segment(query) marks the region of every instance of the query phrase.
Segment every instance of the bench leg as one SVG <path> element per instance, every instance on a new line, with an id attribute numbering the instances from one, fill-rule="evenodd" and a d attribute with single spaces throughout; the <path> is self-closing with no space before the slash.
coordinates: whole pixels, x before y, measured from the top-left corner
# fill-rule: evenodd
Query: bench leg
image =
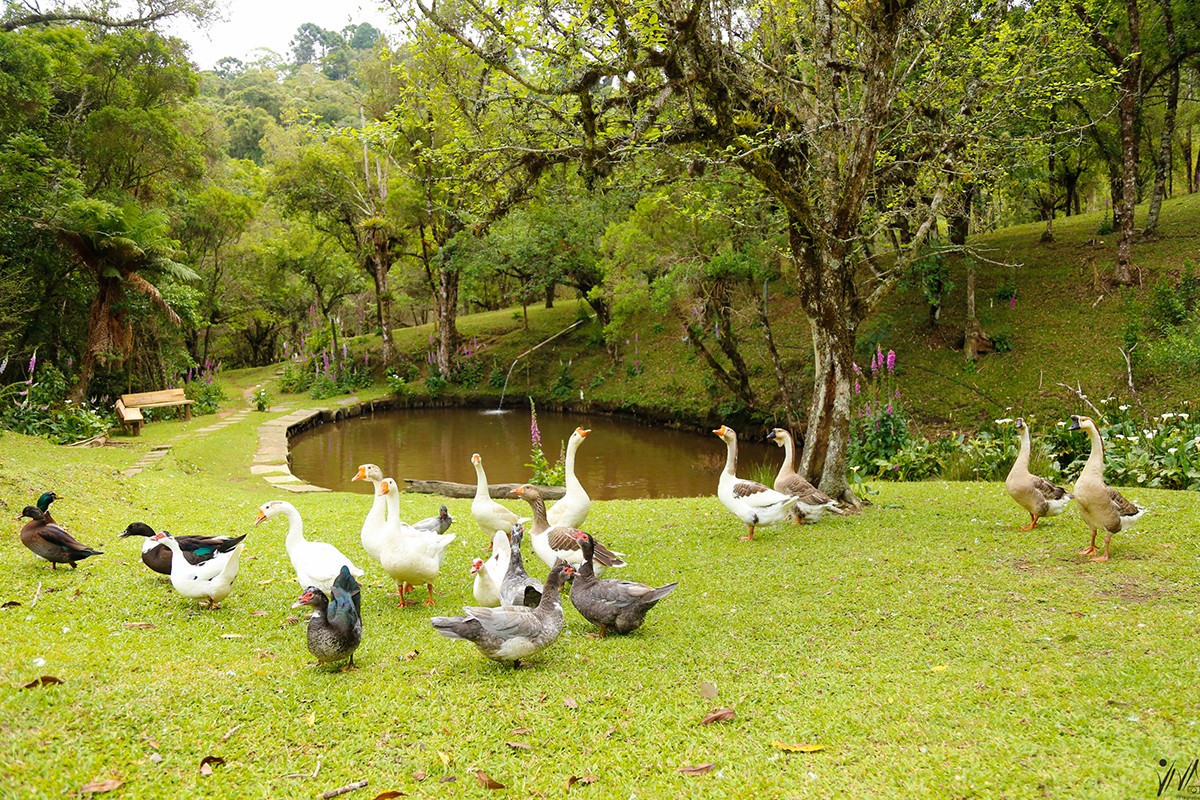
<path id="1" fill-rule="evenodd" d="M 131 430 L 133 436 L 140 436 L 142 424 L 142 420 L 135 420 L 128 423 Z"/>
<path id="2" fill-rule="evenodd" d="M 189 404 L 183 406 L 184 416 L 184 421 L 190 421 L 192 414 L 191 409 L 191 405 Z"/>

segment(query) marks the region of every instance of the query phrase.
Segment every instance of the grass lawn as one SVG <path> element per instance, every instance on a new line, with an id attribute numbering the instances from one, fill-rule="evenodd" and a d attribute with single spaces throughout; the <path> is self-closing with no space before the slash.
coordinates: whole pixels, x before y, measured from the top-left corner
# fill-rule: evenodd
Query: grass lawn
<path id="1" fill-rule="evenodd" d="M 438 637 L 427 620 L 473 603 L 468 568 L 488 538 L 473 524 L 467 499 L 446 501 L 457 521 L 435 608 L 396 609 L 389 582 L 360 548 L 359 530 L 369 499 L 344 493 L 291 495 L 249 474 L 257 424 L 277 414 L 256 414 L 224 430 L 177 440 L 213 420 L 151 422 L 140 439 L 118 438 L 120 446 L 78 451 L 7 433 L 0 437 L 0 509 L 9 521 L 0 556 L 0 797 L 62 796 L 106 777 L 122 781 L 111 797 L 307 798 L 366 778 L 370 785 L 347 796 L 368 799 L 391 789 L 412 796 L 1153 798 L 1164 758 L 1182 764 L 1200 756 L 1200 626 L 1195 613 L 1200 556 L 1194 546 L 1200 494 L 1129 489 L 1126 495 L 1151 508 L 1136 531 L 1115 536 L 1112 562 L 1095 565 L 1076 555 L 1089 537 L 1074 509 L 1028 533 L 1016 529 L 1029 518 L 994 483 L 879 484 L 866 513 L 813 526 L 762 528 L 758 542 L 740 543 L 741 528 L 713 496 L 691 500 L 596 502 L 585 527 L 629 558 L 621 577 L 680 586 L 634 635 L 597 640 L 568 602 L 568 630 L 530 668 L 514 671 L 482 658 L 470 644 Z M 364 640 L 351 673 L 314 667 L 290 605 L 299 594 L 285 551 L 282 518 L 253 528 L 256 506 L 272 498 L 290 499 L 303 513 L 309 537 L 335 543 L 364 569 Z M 177 534 L 249 534 L 240 576 L 220 611 L 201 611 L 139 562 L 140 542 L 115 538 L 128 523 L 139 519 Z M 52 510 L 63 526 L 105 554 L 56 572 L 20 544 L 12 517 L 47 488 L 65 496 Z M 170 455 L 134 477 L 119 474 L 155 444 L 173 439 Z M 401 507 L 409 520 L 435 513 L 441 498 L 406 494 Z M 733 708 L 734 718 L 702 726 L 701 719 L 716 708 Z M 479 769 L 507 788 L 489 791 L 475 776 Z M 776 745 L 823 745 L 819 752 L 790 752 Z M 225 760 L 203 776 L 200 762 L 210 755 Z M 45 674 L 62 684 L 21 688 Z M 678 770 L 712 764 L 702 775 Z"/>

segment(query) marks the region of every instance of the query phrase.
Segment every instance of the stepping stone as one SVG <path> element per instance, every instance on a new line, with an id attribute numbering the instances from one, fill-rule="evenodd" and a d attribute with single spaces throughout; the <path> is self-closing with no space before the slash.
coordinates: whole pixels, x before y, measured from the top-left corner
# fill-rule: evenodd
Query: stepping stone
<path id="1" fill-rule="evenodd" d="M 128 468 L 122 471 L 122 475 L 126 477 L 130 477 L 134 476 L 138 474 L 142 471 L 141 468 L 135 466 L 135 467 Z"/>
<path id="2" fill-rule="evenodd" d="M 268 465 L 256 464 L 251 466 L 250 470 L 251 474 L 258 475 L 270 473 L 290 473 L 288 466 L 284 464 L 276 465 Z"/>
<path id="3" fill-rule="evenodd" d="M 300 479 L 289 473 L 285 475 L 268 475 L 264 477 L 266 481 L 273 484 L 294 483 L 301 483 Z"/>
<path id="4" fill-rule="evenodd" d="M 285 489 L 291 492 L 296 493 L 325 492 L 332 491 L 326 488 L 302 483 L 300 484 L 278 484 L 278 488 Z"/>

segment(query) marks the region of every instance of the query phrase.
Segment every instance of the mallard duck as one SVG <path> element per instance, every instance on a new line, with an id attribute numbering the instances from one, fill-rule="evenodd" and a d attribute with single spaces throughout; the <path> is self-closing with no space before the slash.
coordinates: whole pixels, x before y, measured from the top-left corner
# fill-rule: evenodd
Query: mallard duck
<path id="1" fill-rule="evenodd" d="M 297 582 L 303 589 L 314 585 L 329 594 L 343 564 L 355 578 L 361 577 L 364 573 L 333 545 L 327 543 L 307 540 L 304 535 L 301 515 L 290 502 L 273 499 L 259 507 L 255 525 L 260 524 L 280 514 L 286 515 L 289 527 L 285 546 L 296 575 Z"/>
<path id="2" fill-rule="evenodd" d="M 473 561 L 471 573 L 474 577 L 473 594 L 478 605 L 492 607 L 500 605 L 500 585 L 507 571 L 511 550 L 508 534 L 501 530 L 497 530 L 490 545 L 493 554 L 486 560 L 477 558 Z"/>
<path id="3" fill-rule="evenodd" d="M 568 439 L 565 458 L 565 495 L 547 509 L 547 520 L 551 526 L 560 525 L 571 528 L 578 528 L 585 521 L 592 501 L 576 476 L 575 469 L 575 459 L 578 448 L 591 431 L 578 426 Z"/>
<path id="4" fill-rule="evenodd" d="M 843 513 L 834 500 L 797 473 L 794 468 L 794 443 L 792 435 L 787 430 L 774 427 L 765 439 L 784 449 L 784 460 L 774 482 L 774 490 L 783 494 L 796 496 L 798 500 L 794 507 L 797 522 L 818 522 L 826 510 L 839 515 Z"/>
<path id="5" fill-rule="evenodd" d="M 169 533 L 159 532 L 154 537 L 155 541 L 165 545 L 172 553 L 170 578 L 173 588 L 180 594 L 191 599 L 205 601 L 210 609 L 219 609 L 219 603 L 229 595 L 238 572 L 240 555 L 245 545 L 239 544 L 229 551 L 219 553 L 201 564 L 192 564 L 184 557 L 177 541 Z"/>
<path id="6" fill-rule="evenodd" d="M 471 460 L 477 475 L 477 484 L 476 493 L 471 505 L 471 513 L 478 525 L 490 536 L 496 529 L 510 531 L 512 527 L 519 519 L 517 514 L 491 498 L 487 481 L 480 454 L 476 453 L 471 456 Z"/>
<path id="7" fill-rule="evenodd" d="M 1102 562 L 1108 561 L 1110 541 L 1114 534 L 1128 529 L 1145 513 L 1145 509 L 1131 502 L 1104 482 L 1104 451 L 1102 438 L 1094 421 L 1090 417 L 1073 415 L 1069 430 L 1083 429 L 1089 434 L 1091 448 L 1089 457 L 1074 486 L 1073 494 L 1080 514 L 1091 529 L 1091 538 L 1089 547 L 1081 551 L 1079 555 L 1092 556 L 1091 561 Z M 1097 551 L 1095 540 L 1100 527 L 1106 531 L 1104 555 L 1094 556 Z"/>
<path id="8" fill-rule="evenodd" d="M 50 510 L 51 503 L 63 497 L 52 491 L 47 491 L 40 495 L 35 503 L 38 509 L 42 512 L 46 522 L 53 524 L 57 524 L 56 520 L 52 517 Z"/>
<path id="9" fill-rule="evenodd" d="M 755 527 L 772 525 L 786 518 L 801 498 L 777 491 L 757 482 L 738 478 L 735 473 L 737 464 L 737 434 L 732 428 L 725 425 L 712 432 L 725 442 L 727 447 L 727 459 L 719 480 L 718 497 L 728 510 L 744 522 L 749 528 L 748 536 L 742 537 L 742 541 L 753 540 Z"/>
<path id="10" fill-rule="evenodd" d="M 556 640 L 564 627 L 564 619 L 559 590 L 574 573 L 574 568 L 561 560 L 552 569 L 545 583 L 541 600 L 536 608 L 521 606 L 501 606 L 497 608 L 475 607 L 464 607 L 465 616 L 431 618 L 431 624 L 440 635 L 455 639 L 470 640 L 487 658 L 503 663 L 510 663 L 515 668 L 520 666 L 520 660 L 542 651 Z"/>
<path id="11" fill-rule="evenodd" d="M 1037 526 L 1039 518 L 1061 514 L 1071 499 L 1071 495 L 1064 489 L 1041 477 L 1032 474 L 1029 469 L 1031 446 L 1029 429 L 1023 418 L 1016 418 L 1015 424 L 1019 437 L 1019 453 L 1005 481 L 1006 491 L 1017 503 L 1028 511 L 1032 519 L 1028 525 L 1022 526 L 1019 530 L 1031 530 Z"/>
<path id="12" fill-rule="evenodd" d="M 533 512 L 532 541 L 534 552 L 548 565 L 552 565 L 559 559 L 566 561 L 577 568 L 583 561 L 582 549 L 576 536 L 578 529 L 564 526 L 551 526 L 547 520 L 544 499 L 539 489 L 530 483 L 514 488 L 513 493 L 529 502 Z M 624 554 L 612 551 L 596 541 L 595 558 L 597 574 L 601 574 L 604 568 L 625 566 L 623 559 Z"/>
<path id="13" fill-rule="evenodd" d="M 380 554 L 380 565 L 397 584 L 400 601 L 399 608 L 407 606 L 406 594 L 418 585 L 424 584 L 428 590 L 426 605 L 435 605 L 433 586 L 445 557 L 446 548 L 457 538 L 455 534 L 440 535 L 432 531 L 417 529 L 399 520 L 399 490 L 393 479 L 387 478 L 381 483 L 381 491 L 385 494 L 388 507 L 388 535 Z"/>
<path id="14" fill-rule="evenodd" d="M 656 588 L 632 581 L 615 579 L 596 579 L 592 561 L 594 542 L 590 534 L 581 531 L 578 536 L 583 549 L 585 560 L 573 579 L 570 597 L 572 603 L 582 616 L 590 622 L 600 626 L 600 638 L 604 637 L 609 627 L 622 634 L 629 633 L 642 625 L 649 610 L 678 586 L 675 582 Z"/>
<path id="15" fill-rule="evenodd" d="M 380 552 L 387 535 L 387 506 L 386 499 L 380 488 L 384 477 L 381 470 L 376 464 L 361 464 L 356 475 L 350 481 L 369 480 L 374 488 L 374 492 L 372 505 L 362 524 L 360 536 L 363 548 L 370 557 L 378 561 L 380 557 Z"/>
<path id="16" fill-rule="evenodd" d="M 135 536 L 144 537 L 141 553 L 141 558 L 144 564 L 157 573 L 171 576 L 172 551 L 165 542 L 155 540 L 156 532 L 149 525 L 142 522 L 133 522 L 118 536 L 121 538 Z M 230 551 L 246 538 L 246 534 L 236 537 L 216 537 L 194 536 L 173 537 L 184 557 L 191 564 L 196 565 L 213 558 L 217 553 Z"/>
<path id="17" fill-rule="evenodd" d="M 530 576 L 524 567 L 521 547 L 524 533 L 524 526 L 518 522 L 512 529 L 510 545 L 510 555 L 506 572 L 500 584 L 500 605 L 536 607 L 540 602 L 543 589 L 543 583 Z"/>
<path id="18" fill-rule="evenodd" d="M 69 564 L 72 569 L 76 569 L 76 562 L 104 552 L 85 546 L 60 526 L 48 521 L 42 511 L 35 506 L 26 506 L 18 519 L 26 518 L 30 520 L 21 528 L 20 535 L 22 543 L 30 550 L 52 564 L 52 569 L 56 570 L 58 563 Z"/>
<path id="19" fill-rule="evenodd" d="M 319 664 L 349 659 L 347 667 L 354 668 L 353 654 L 361 642 L 363 629 L 361 615 L 360 587 L 346 565 L 342 566 L 332 586 L 332 600 L 317 586 L 309 586 L 291 608 L 307 605 L 315 609 L 307 624 L 307 643 L 309 651 L 317 658 Z"/>

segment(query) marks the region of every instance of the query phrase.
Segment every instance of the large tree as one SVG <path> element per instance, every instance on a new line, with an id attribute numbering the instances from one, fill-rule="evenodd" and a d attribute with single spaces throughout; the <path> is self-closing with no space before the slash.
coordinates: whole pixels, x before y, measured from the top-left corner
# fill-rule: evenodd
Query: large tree
<path id="1" fill-rule="evenodd" d="M 862 2 L 681 2 L 527 5 L 471 0 L 449 7 L 416 1 L 425 15 L 490 69 L 502 72 L 549 108 L 542 159 L 575 161 L 586 180 L 596 180 L 646 148 L 691 148 L 702 163 L 745 171 L 781 208 L 785 218 L 787 249 L 811 331 L 816 378 L 799 469 L 829 493 L 853 501 L 846 473 L 853 357 L 860 324 L 922 251 L 937 219 L 961 151 L 1004 115 L 1021 113 L 1022 104 L 1044 103 L 1051 64 L 1027 57 L 1044 39 L 1024 29 L 1042 21 L 1039 5 L 1022 14 L 1002 4 L 965 4 L 939 0 L 866 0 Z M 899 225 L 907 231 L 894 252 L 880 254 L 874 246 L 879 233 Z"/>

